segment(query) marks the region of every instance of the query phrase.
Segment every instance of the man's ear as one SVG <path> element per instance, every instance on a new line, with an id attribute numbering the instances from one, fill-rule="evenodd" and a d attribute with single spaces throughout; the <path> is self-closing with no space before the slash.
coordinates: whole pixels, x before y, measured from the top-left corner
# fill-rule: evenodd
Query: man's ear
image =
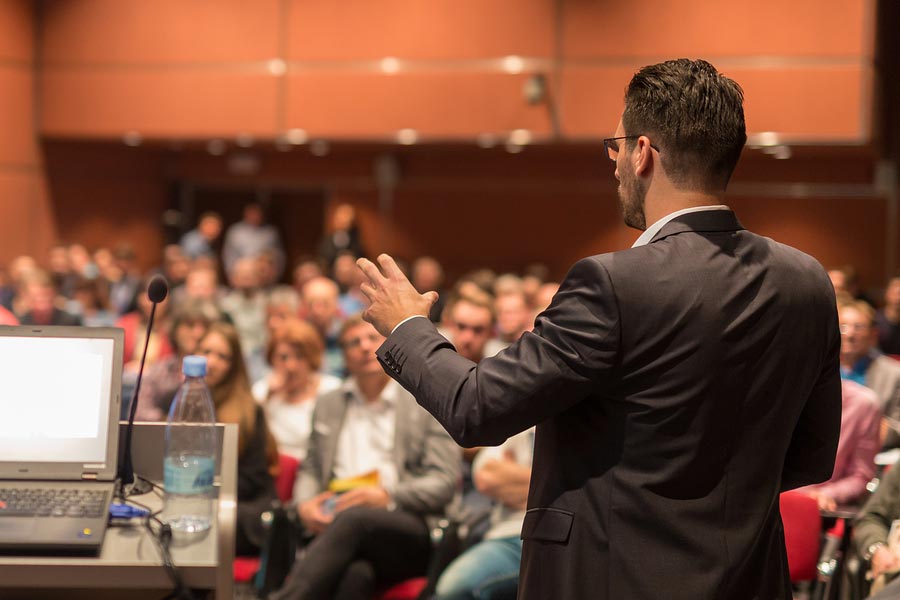
<path id="1" fill-rule="evenodd" d="M 642 135 L 637 139 L 636 146 L 636 151 L 634 154 L 634 166 L 636 175 L 648 175 L 653 166 L 654 158 L 649 138 Z"/>

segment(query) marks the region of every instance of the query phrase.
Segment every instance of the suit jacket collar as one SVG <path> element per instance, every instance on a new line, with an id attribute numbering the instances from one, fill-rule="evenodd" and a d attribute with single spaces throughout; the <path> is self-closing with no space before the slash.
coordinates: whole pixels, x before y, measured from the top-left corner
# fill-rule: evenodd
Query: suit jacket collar
<path id="1" fill-rule="evenodd" d="M 722 232 L 743 230 L 744 228 L 738 220 L 734 212 L 730 210 L 711 210 L 684 214 L 671 220 L 651 239 L 650 243 L 654 243 L 669 236 L 684 232 Z"/>

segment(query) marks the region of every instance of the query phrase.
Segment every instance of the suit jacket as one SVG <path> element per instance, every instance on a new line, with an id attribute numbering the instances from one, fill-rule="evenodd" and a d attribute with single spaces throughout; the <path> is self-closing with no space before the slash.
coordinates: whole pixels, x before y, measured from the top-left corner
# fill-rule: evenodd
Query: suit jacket
<path id="1" fill-rule="evenodd" d="M 399 479 L 392 498 L 399 509 L 425 516 L 442 514 L 455 495 L 460 477 L 460 450 L 447 433 L 434 418 L 420 407 L 409 393 L 398 388 L 393 456 Z M 333 477 L 333 469 L 339 436 L 349 401 L 348 391 L 339 389 L 319 397 L 313 416 L 313 427 L 307 455 L 301 466 L 293 494 L 296 501 L 303 502 L 324 491 Z"/>
<path id="2" fill-rule="evenodd" d="M 415 318 L 397 328 L 378 351 L 385 368 L 465 446 L 496 444 L 531 425 L 537 425 L 532 477 L 525 523 L 519 598 L 698 599 L 791 598 L 778 499 L 779 492 L 830 478 L 840 429 L 839 336 L 834 293 L 822 266 L 805 254 L 744 230 L 731 211 L 704 211 L 682 215 L 667 223 L 648 245 L 583 259 L 573 266 L 549 308 L 537 318 L 535 329 L 498 355 L 475 365 L 459 356 L 426 319 Z"/>

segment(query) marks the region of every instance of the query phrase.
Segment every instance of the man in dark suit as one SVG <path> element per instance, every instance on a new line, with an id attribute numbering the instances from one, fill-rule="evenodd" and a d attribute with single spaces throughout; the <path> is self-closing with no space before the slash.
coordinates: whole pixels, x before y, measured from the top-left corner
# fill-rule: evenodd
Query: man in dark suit
<path id="1" fill-rule="evenodd" d="M 386 254 L 379 257 L 380 269 L 366 260 L 359 263 L 370 280 L 362 288 L 372 303 L 365 316 L 389 337 L 377 353 L 389 373 L 413 393 L 461 445 L 496 444 L 536 423 L 535 455 L 523 539 L 520 598 L 771 600 L 791 597 L 778 492 L 830 478 L 840 427 L 839 337 L 834 293 L 824 269 L 808 255 L 745 230 L 721 199 L 746 138 L 740 87 L 706 62 L 681 59 L 643 68 L 630 82 L 616 136 L 605 141 L 609 158 L 614 161 L 625 224 L 644 231 L 632 249 L 583 259 L 573 266 L 549 308 L 538 317 L 535 328 L 503 352 L 476 365 L 458 356 L 425 317 L 435 294 L 418 295 Z"/>

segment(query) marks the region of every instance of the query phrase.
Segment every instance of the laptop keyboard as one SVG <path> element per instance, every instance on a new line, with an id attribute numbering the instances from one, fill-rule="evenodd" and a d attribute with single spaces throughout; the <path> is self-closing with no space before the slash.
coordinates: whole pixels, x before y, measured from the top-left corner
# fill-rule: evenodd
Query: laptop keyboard
<path id="1" fill-rule="evenodd" d="M 28 516 L 81 517 L 94 518 L 103 516 L 108 506 L 108 492 L 101 490 L 93 490 L 38 488 L 0 488 L 0 517 Z"/>

